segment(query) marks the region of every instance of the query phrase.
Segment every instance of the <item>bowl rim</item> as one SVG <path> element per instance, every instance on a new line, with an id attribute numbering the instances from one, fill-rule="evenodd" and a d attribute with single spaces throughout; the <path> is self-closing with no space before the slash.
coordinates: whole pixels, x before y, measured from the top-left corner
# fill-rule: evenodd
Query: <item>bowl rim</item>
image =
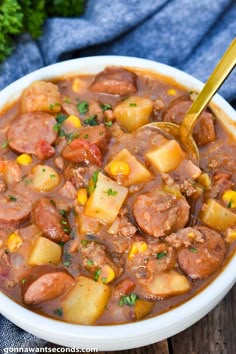
<path id="1" fill-rule="evenodd" d="M 0 312 L 10 320 L 24 329 L 38 336 L 42 333 L 41 338 L 53 341 L 54 337 L 55 343 L 69 345 L 73 340 L 78 347 L 86 343 L 97 344 L 101 349 L 106 350 L 127 349 L 152 343 L 177 333 L 191 325 L 201 318 L 215 306 L 231 288 L 236 280 L 236 275 L 235 271 L 236 263 L 236 257 L 234 254 L 221 273 L 204 289 L 187 301 L 171 310 L 157 316 L 136 322 L 122 324 L 99 326 L 88 326 L 68 323 L 42 316 L 27 309 L 15 302 L 2 292 L 0 292 Z M 11 84 L 0 92 L 1 110 L 9 101 L 13 102 L 21 93 L 23 89 L 33 81 L 41 79 L 43 80 L 57 78 L 65 75 L 87 73 L 96 73 L 102 70 L 105 66 L 112 65 L 120 66 L 134 69 L 139 68 L 157 73 L 175 80 L 188 89 L 200 90 L 204 84 L 192 76 L 180 70 L 165 64 L 146 59 L 123 56 L 95 56 L 93 57 L 85 57 L 61 62 L 42 68 L 23 77 Z M 217 93 L 212 101 L 233 121 L 236 122 L 236 113 L 232 107 Z"/>

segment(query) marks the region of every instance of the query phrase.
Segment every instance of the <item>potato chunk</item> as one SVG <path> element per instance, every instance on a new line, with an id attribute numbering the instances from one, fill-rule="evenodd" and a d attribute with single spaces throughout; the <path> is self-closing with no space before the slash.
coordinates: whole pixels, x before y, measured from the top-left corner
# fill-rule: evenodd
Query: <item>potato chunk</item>
<path id="1" fill-rule="evenodd" d="M 53 84 L 49 82 L 41 81 L 35 81 L 28 87 L 24 91 L 22 95 L 21 104 L 22 112 L 29 112 L 42 111 L 55 113 L 61 111 L 61 96 L 57 85 Z"/>
<path id="2" fill-rule="evenodd" d="M 183 275 L 174 270 L 169 270 L 171 271 L 161 272 L 156 274 L 147 281 L 145 280 L 141 280 L 140 283 L 148 290 L 149 294 L 150 294 L 157 297 L 162 297 L 164 298 L 169 296 L 181 294 L 186 292 L 190 290 L 190 284 L 187 278 Z"/>
<path id="3" fill-rule="evenodd" d="M 150 161 L 154 168 L 163 173 L 167 173 L 177 168 L 179 164 L 184 160 L 185 154 L 176 140 L 166 140 L 166 142 L 165 142 L 159 146 L 149 151 L 145 154 L 146 158 Z"/>
<path id="4" fill-rule="evenodd" d="M 32 187 L 37 191 L 48 192 L 55 188 L 60 182 L 60 177 L 58 173 L 51 167 L 46 165 L 43 165 L 39 164 L 32 169 L 33 176 L 32 181 Z"/>
<path id="5" fill-rule="evenodd" d="M 39 265 L 54 264 L 56 265 L 60 263 L 62 252 L 62 251 L 61 247 L 57 244 L 44 237 L 38 237 L 34 242 L 33 247 L 31 251 L 29 256 L 28 263 L 31 266 Z"/>
<path id="6" fill-rule="evenodd" d="M 127 188 L 119 185 L 114 181 L 109 178 L 100 172 L 98 175 L 98 177 L 95 190 L 94 190 L 89 198 L 84 211 L 85 215 L 95 218 L 107 224 L 112 223 L 118 214 L 121 207 L 126 197 L 128 192 Z"/>
<path id="7" fill-rule="evenodd" d="M 115 155 L 110 163 L 105 167 L 105 171 L 112 177 L 111 168 L 113 162 L 116 161 L 122 161 L 126 162 L 129 166 L 130 168 L 130 172 L 127 177 L 125 181 L 125 185 L 129 186 L 133 184 L 136 184 L 145 182 L 149 181 L 152 177 L 151 173 L 147 170 L 147 168 L 136 159 L 136 157 L 131 154 L 128 150 L 124 148 L 124 149 L 120 151 L 117 155 Z"/>
<path id="8" fill-rule="evenodd" d="M 136 320 L 139 320 L 143 318 L 151 312 L 155 304 L 156 303 L 146 300 L 137 299 L 135 303 L 135 314 Z"/>
<path id="9" fill-rule="evenodd" d="M 115 108 L 114 113 L 116 120 L 126 129 L 131 132 L 141 127 L 149 122 L 149 118 L 153 108 L 153 102 L 149 99 L 137 96 L 131 96 L 122 102 L 118 104 Z"/>
<path id="10" fill-rule="evenodd" d="M 228 227 L 233 227 L 231 226 L 236 225 L 236 214 L 231 211 L 230 209 L 226 208 L 216 201 L 217 200 L 212 199 L 208 199 L 206 202 L 199 215 L 201 221 L 210 227 L 217 230 L 221 231 L 225 231 Z"/>
<path id="11" fill-rule="evenodd" d="M 95 281 L 85 276 L 81 275 L 78 279 L 76 284 L 64 297 L 61 303 L 63 310 L 64 315 L 64 319 L 69 322 L 86 325 L 91 325 L 95 323 L 97 319 L 101 316 L 104 311 L 110 297 L 111 293 L 111 289 L 106 285 Z"/>

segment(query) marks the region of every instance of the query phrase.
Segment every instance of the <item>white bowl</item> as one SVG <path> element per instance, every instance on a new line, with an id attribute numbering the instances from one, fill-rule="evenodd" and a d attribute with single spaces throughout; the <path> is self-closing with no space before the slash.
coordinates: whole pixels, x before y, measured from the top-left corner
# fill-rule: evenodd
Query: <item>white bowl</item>
<path id="1" fill-rule="evenodd" d="M 39 315 L 28 310 L 19 305 L 0 292 L 0 311 L 5 317 L 23 329 L 39 337 L 57 344 L 80 348 L 97 348 L 102 351 L 130 349 L 150 344 L 174 335 L 190 326 L 203 317 L 220 302 L 236 281 L 236 255 L 230 261 L 217 278 L 201 292 L 188 301 L 172 310 L 158 316 L 138 322 L 127 324 L 103 326 L 88 326 L 65 323 Z M 98 56 L 67 61 L 52 65 L 36 71 L 18 80 L 0 92 L 0 108 L 19 97 L 23 89 L 35 80 L 50 79 L 67 74 L 78 73 L 92 74 L 100 72 L 105 66 L 112 65 L 142 68 L 156 72 L 171 78 L 185 86 L 187 89 L 199 91 L 203 85 L 200 81 L 181 71 L 166 65 L 143 59 L 129 57 L 109 56 Z M 218 117 L 225 122 L 226 126 L 235 132 L 236 112 L 222 97 L 216 95 L 213 101 Z"/>

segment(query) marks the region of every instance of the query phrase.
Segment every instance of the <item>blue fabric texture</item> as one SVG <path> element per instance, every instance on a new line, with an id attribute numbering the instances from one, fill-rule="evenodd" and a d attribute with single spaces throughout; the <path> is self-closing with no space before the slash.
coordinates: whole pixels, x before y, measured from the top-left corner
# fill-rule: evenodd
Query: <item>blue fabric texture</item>
<path id="1" fill-rule="evenodd" d="M 150 1 L 136 0 L 88 0 L 85 13 L 81 18 L 51 18 L 45 24 L 43 36 L 35 42 L 27 34 L 20 36 L 14 53 L 0 67 L 0 90 L 15 80 L 43 66 L 68 59 L 93 55 L 120 55 L 133 56 L 150 59 L 174 66 L 205 82 L 212 70 L 236 34 L 236 4 L 234 0 L 216 0 L 212 1 L 200 0 L 154 0 Z M 7 347 L 43 346 L 43 341 L 21 330 L 0 315 L 0 353 Z M 235 104 L 236 100 L 236 69 L 221 87 L 220 93 L 230 102 Z"/>

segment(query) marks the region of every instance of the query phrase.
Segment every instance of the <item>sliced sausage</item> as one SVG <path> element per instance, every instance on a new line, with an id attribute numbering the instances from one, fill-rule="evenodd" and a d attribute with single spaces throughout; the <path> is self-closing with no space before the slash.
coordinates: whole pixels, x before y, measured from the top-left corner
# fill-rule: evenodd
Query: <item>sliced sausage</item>
<path id="1" fill-rule="evenodd" d="M 42 303 L 42 302 L 51 300 L 61 295 L 75 283 L 74 278 L 67 273 L 63 271 L 52 271 L 44 274 L 40 276 L 29 284 L 24 291 L 23 298 L 25 304 L 30 305 L 34 305 Z"/>
<path id="2" fill-rule="evenodd" d="M 99 126 L 95 126 L 83 128 L 78 131 L 78 137 L 85 140 L 90 144 L 96 144 L 99 148 L 101 151 L 105 151 L 107 147 L 109 140 L 110 136 L 108 131 L 104 125 L 97 125 Z"/>
<path id="3" fill-rule="evenodd" d="M 121 68 L 112 67 L 108 67 L 96 76 L 95 80 L 90 87 L 91 91 L 123 96 L 126 95 L 130 95 L 136 93 L 137 90 L 136 85 L 136 74 L 129 71 Z"/>
<path id="4" fill-rule="evenodd" d="M 62 152 L 62 157 L 69 161 L 76 163 L 83 163 L 87 164 L 91 163 L 97 165 L 97 166 L 101 166 L 102 162 L 102 155 L 100 150 L 96 144 L 90 144 L 86 141 L 81 139 L 74 139 L 71 143 L 66 145 Z"/>
<path id="5" fill-rule="evenodd" d="M 200 232 L 205 240 L 205 243 L 196 241 L 192 243 L 192 246 L 187 248 L 185 247 L 180 248 L 178 252 L 178 262 L 181 269 L 188 275 L 193 279 L 202 279 L 206 278 L 215 272 L 221 265 L 224 259 L 226 252 L 226 247 L 224 242 L 221 236 L 215 231 L 203 226 L 197 226 L 193 228 Z"/>
<path id="6" fill-rule="evenodd" d="M 12 191 L 7 190 L 4 194 L 0 195 L 0 228 L 15 228 L 21 225 L 27 220 L 30 215 L 31 211 L 31 202 L 27 199 L 20 195 Z"/>
<path id="7" fill-rule="evenodd" d="M 199 146 L 208 144 L 209 142 L 214 141 L 216 137 L 212 114 L 205 109 L 200 116 L 196 125 L 193 132 L 193 136 Z M 167 108 L 163 117 L 163 121 L 173 122 L 179 124 L 181 123 L 185 115 L 189 109 L 192 103 L 188 96 L 181 96 L 175 100 L 171 102 L 171 103 Z"/>
<path id="8" fill-rule="evenodd" d="M 7 138 L 9 142 L 9 146 L 14 150 L 20 153 L 37 154 L 37 147 L 39 142 L 43 139 L 50 145 L 56 140 L 57 134 L 53 129 L 54 125 L 57 123 L 54 117 L 48 113 L 42 112 L 33 112 L 20 115 L 16 120 L 12 122 L 7 132 Z"/>
<path id="9" fill-rule="evenodd" d="M 60 215 L 57 209 L 53 203 L 49 199 L 45 198 L 40 198 L 35 204 L 33 208 L 33 216 L 35 223 L 44 235 L 49 239 L 55 242 L 66 242 L 70 240 L 70 229 L 69 225 L 67 221 L 64 217 Z"/>
<path id="10" fill-rule="evenodd" d="M 177 259 L 176 254 L 176 253 L 173 247 L 169 246 L 169 248 L 165 243 L 161 244 L 160 243 L 160 247 L 162 245 L 162 250 L 157 253 L 155 259 L 150 259 L 147 263 L 147 271 L 150 273 L 156 273 L 164 271 L 173 269 L 175 267 Z"/>
<path id="11" fill-rule="evenodd" d="M 189 205 L 186 200 L 183 196 L 176 196 L 172 194 L 165 192 L 157 188 L 155 191 L 142 194 L 138 196 L 133 205 L 133 214 L 137 223 L 142 231 L 150 236 L 156 237 L 160 237 L 165 236 L 172 232 L 177 230 L 185 226 L 189 218 Z"/>

